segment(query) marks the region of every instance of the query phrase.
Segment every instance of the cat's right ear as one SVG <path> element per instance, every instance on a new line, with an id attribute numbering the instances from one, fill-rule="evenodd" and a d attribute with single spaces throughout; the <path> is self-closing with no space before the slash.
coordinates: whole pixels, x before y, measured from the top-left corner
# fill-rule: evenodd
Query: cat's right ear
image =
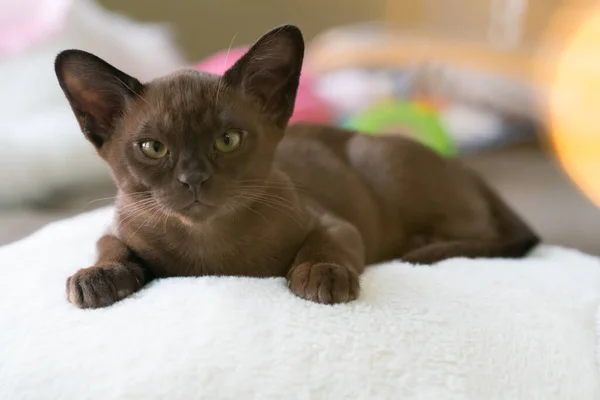
<path id="1" fill-rule="evenodd" d="M 87 139 L 100 149 L 113 133 L 116 120 L 122 115 L 128 100 L 142 94 L 144 87 L 138 80 L 124 73 L 93 54 L 78 50 L 65 50 L 56 57 L 55 64 L 55 71 L 60 85 L 68 100 L 82 130 Z"/>

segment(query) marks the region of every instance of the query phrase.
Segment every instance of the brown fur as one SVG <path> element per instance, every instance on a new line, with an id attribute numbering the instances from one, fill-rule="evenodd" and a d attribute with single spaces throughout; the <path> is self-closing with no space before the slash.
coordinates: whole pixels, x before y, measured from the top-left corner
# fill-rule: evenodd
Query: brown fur
<path id="1" fill-rule="evenodd" d="M 67 50 L 56 58 L 57 77 L 87 138 L 112 168 L 118 192 L 114 230 L 98 241 L 98 260 L 94 266 L 79 271 L 67 280 L 67 299 L 79 307 L 104 307 L 138 290 L 152 277 L 213 275 L 286 276 L 292 293 L 309 300 L 329 304 L 353 300 L 359 295 L 359 275 L 367 264 L 398 258 L 415 263 L 433 263 L 449 257 L 523 257 L 538 241 L 537 237 L 488 187 L 457 161 L 443 158 L 420 144 L 400 137 L 375 138 L 331 127 L 306 125 L 286 126 L 293 109 L 303 55 L 303 41 L 299 29 L 285 25 L 266 34 L 222 77 L 194 71 L 184 71 L 143 84 L 87 52 Z M 216 152 L 213 141 L 231 128 L 243 133 L 242 146 L 230 153 Z M 159 141 L 169 147 L 168 155 L 157 161 L 141 153 L 139 143 L 148 139 Z"/>

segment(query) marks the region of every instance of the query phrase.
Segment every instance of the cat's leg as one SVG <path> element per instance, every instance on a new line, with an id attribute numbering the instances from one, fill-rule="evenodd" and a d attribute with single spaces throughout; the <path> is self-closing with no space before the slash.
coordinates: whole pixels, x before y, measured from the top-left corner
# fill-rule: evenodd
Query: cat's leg
<path id="1" fill-rule="evenodd" d="M 537 237 L 530 236 L 526 237 L 510 239 L 479 240 L 475 239 L 471 240 L 442 241 L 429 244 L 409 252 L 401 257 L 402 260 L 414 264 L 433 264 L 446 259 L 459 257 L 464 258 L 521 258 L 527 255 L 531 249 L 539 243 Z"/>
<path id="2" fill-rule="evenodd" d="M 319 224 L 310 232 L 298 253 L 292 266 L 287 275 L 288 285 L 291 291 L 298 296 L 311 301 L 326 304 L 342 303 L 357 299 L 359 292 L 359 275 L 364 269 L 365 259 L 363 242 L 360 234 L 354 226 L 344 221 L 324 215 L 320 220 Z"/>
<path id="3" fill-rule="evenodd" d="M 429 243 L 406 253 L 401 258 L 406 261 L 417 264 L 432 264 L 450 258 L 458 257 L 469 258 L 520 258 L 525 256 L 541 241 L 537 235 L 498 195 L 479 178 L 474 175 L 472 177 L 476 182 L 483 207 L 456 208 L 458 212 L 448 213 L 442 221 L 435 221 L 429 225 L 435 227 L 432 237 L 436 238 Z"/>
<path id="4" fill-rule="evenodd" d="M 97 242 L 98 256 L 96 264 L 92 267 L 81 269 L 69 278 L 66 283 L 66 291 L 67 299 L 73 304 L 81 308 L 96 308 L 108 306 L 120 300 L 137 291 L 149 281 L 150 274 L 131 250 L 120 240 L 115 236 L 106 234 Z"/>
<path id="5" fill-rule="evenodd" d="M 539 243 L 539 239 L 529 228 L 518 225 L 514 228 L 510 226 L 502 229 L 497 227 L 498 224 L 493 221 L 483 224 L 479 223 L 484 218 L 479 218 L 475 215 L 471 219 L 465 218 L 450 218 L 436 227 L 431 240 L 421 246 L 411 249 L 400 256 L 402 260 L 416 264 L 432 264 L 450 258 L 520 258 L 526 256 L 530 250 Z"/>

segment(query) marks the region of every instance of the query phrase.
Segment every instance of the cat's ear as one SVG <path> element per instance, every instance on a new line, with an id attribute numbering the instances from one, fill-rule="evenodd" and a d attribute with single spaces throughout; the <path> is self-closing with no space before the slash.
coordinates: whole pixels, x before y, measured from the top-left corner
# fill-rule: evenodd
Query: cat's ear
<path id="1" fill-rule="evenodd" d="M 140 95 L 143 90 L 143 85 L 136 79 L 117 69 L 95 55 L 79 50 L 65 50 L 58 55 L 55 61 L 55 70 L 59 83 L 69 102 L 83 133 L 99 150 L 114 132 L 116 119 L 122 115 L 128 99 Z"/>
<path id="2" fill-rule="evenodd" d="M 285 126 L 293 112 L 301 71 L 304 52 L 304 42 L 301 31 L 294 25 L 284 25 L 265 34 L 225 73 L 223 79 L 227 84 L 241 88 L 245 93 L 255 98 L 262 107 L 263 111 L 268 115 L 280 126 Z"/>

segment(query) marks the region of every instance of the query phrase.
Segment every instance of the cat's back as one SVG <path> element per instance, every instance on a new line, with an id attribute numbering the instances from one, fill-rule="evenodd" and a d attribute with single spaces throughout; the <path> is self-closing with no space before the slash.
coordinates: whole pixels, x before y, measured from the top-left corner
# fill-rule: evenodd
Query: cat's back
<path id="1" fill-rule="evenodd" d="M 313 165 L 331 165 L 340 162 L 347 165 L 352 165 L 364 156 L 376 156 L 372 164 L 379 164 L 382 155 L 392 153 L 395 158 L 400 157 L 407 160 L 413 158 L 421 160 L 425 163 L 445 163 L 447 162 L 428 148 L 413 140 L 400 134 L 396 135 L 374 136 L 332 126 L 301 123 L 289 125 L 277 153 L 277 162 L 289 160 L 302 160 L 313 163 Z M 323 157 L 327 154 L 331 157 Z"/>
<path id="2" fill-rule="evenodd" d="M 275 157 L 275 164 L 282 170 L 300 187 L 320 196 L 332 195 L 340 189 L 351 195 L 362 197 L 361 191 L 356 189 L 364 189 L 363 177 L 356 170 L 353 165 L 352 155 L 349 149 L 358 138 L 358 134 L 353 132 L 328 126 L 305 124 L 295 124 L 288 127 L 282 141 L 279 145 Z"/>
<path id="3" fill-rule="evenodd" d="M 457 216 L 478 225 L 473 230 L 482 230 L 489 222 L 490 213 L 488 207 L 472 174 L 456 160 L 442 157 L 422 144 L 399 135 L 373 136 L 333 127 L 303 124 L 296 124 L 289 127 L 276 153 L 276 163 L 301 189 L 305 190 L 323 206 L 355 224 L 363 233 L 363 237 L 379 237 L 379 242 L 385 241 L 386 237 L 399 237 L 450 216 Z M 385 248 L 394 248 L 390 242 Z"/>
<path id="4" fill-rule="evenodd" d="M 435 181 L 436 186 L 445 175 L 451 180 L 453 185 L 460 184 L 469 179 L 463 172 L 462 166 L 452 160 L 442 157 L 422 144 L 401 135 L 374 136 L 325 125 L 296 124 L 289 126 L 276 154 L 276 162 L 295 182 L 313 187 L 317 185 L 329 190 L 348 183 L 364 185 L 374 189 L 382 189 L 389 185 L 403 183 L 403 187 L 412 186 L 418 182 L 418 186 Z M 431 180 L 432 173 L 436 177 Z"/>

